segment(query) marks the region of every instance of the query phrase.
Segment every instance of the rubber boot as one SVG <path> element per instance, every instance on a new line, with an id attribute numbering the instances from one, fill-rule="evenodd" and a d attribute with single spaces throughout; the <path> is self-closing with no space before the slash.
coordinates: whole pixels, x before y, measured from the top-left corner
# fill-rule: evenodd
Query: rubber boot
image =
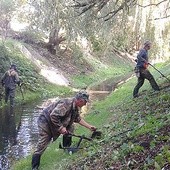
<path id="1" fill-rule="evenodd" d="M 70 147 L 72 143 L 72 137 L 66 134 L 67 135 L 63 135 L 63 147 Z"/>
<path id="2" fill-rule="evenodd" d="M 40 161 L 41 155 L 39 154 L 34 154 L 32 157 L 32 170 L 38 170 L 39 164 L 40 166 Z"/>

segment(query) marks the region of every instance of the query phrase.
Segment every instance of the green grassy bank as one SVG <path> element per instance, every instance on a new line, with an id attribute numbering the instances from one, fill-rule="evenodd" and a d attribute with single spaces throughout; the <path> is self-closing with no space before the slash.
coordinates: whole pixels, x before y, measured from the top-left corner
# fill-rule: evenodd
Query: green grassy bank
<path id="1" fill-rule="evenodd" d="M 50 145 L 42 156 L 40 170 L 51 170 L 58 169 L 56 170 L 75 169 L 107 169 L 117 167 L 121 167 L 125 169 L 134 169 L 136 164 L 140 166 L 138 168 L 147 170 L 152 169 L 161 169 L 166 164 L 170 163 L 170 158 L 168 142 L 170 142 L 169 133 L 161 133 L 161 129 L 169 125 L 170 121 L 170 109 L 169 111 L 170 95 L 169 82 L 153 69 L 150 69 L 162 89 L 160 92 L 156 93 L 152 90 L 147 80 L 140 91 L 140 97 L 135 99 L 132 98 L 132 92 L 136 82 L 136 77 L 132 78 L 122 85 L 104 100 L 95 102 L 92 105 L 85 118 L 87 121 L 96 126 L 103 132 L 102 138 L 98 140 L 97 139 L 92 142 L 83 142 L 82 145 L 85 149 L 78 152 L 72 155 L 70 155 L 57 148 L 61 139 L 59 139 Z M 14 170 L 29 170 L 31 166 L 31 156 L 30 156 L 17 162 L 12 168 Z M 158 64 L 157 67 L 160 70 L 169 78 L 170 72 L 170 63 Z M 140 143 L 145 136 L 149 137 L 149 149 L 147 149 Z M 76 134 L 83 134 L 90 135 L 90 132 L 82 127 L 76 129 Z M 137 160 L 130 155 L 138 155 L 145 159 L 139 164 Z M 149 156 L 148 150 L 155 150 L 155 154 L 153 156 Z M 159 149 L 158 149 L 160 141 L 164 141 Z M 129 130 L 128 132 L 121 134 L 123 132 Z M 74 143 L 76 143 L 75 139 Z"/>

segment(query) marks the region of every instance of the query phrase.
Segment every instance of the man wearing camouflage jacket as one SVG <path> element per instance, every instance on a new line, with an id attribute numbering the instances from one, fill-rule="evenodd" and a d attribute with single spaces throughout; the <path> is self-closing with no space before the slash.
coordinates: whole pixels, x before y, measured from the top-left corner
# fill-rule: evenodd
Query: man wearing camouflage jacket
<path id="1" fill-rule="evenodd" d="M 67 98 L 58 100 L 49 105 L 48 107 L 44 109 L 42 113 L 39 117 L 38 120 L 39 136 L 39 140 L 35 151 L 32 157 L 32 170 L 37 170 L 40 164 L 40 160 L 41 156 L 47 147 L 52 138 L 54 142 L 62 133 L 63 135 L 63 146 L 68 148 L 71 144 L 71 138 L 68 134 L 73 132 L 74 128 L 73 124 L 76 122 L 92 131 L 96 131 L 96 127 L 89 124 L 79 116 L 79 109 L 87 103 L 89 96 L 86 92 L 78 92 L 74 98 Z"/>
<path id="2" fill-rule="evenodd" d="M 2 86 L 6 87 L 5 88 L 5 103 L 7 103 L 9 98 L 10 98 L 10 106 L 13 107 L 14 105 L 14 100 L 15 94 L 16 84 L 20 85 L 20 82 L 19 77 L 17 72 L 17 68 L 15 64 L 13 64 L 9 67 L 11 68 L 7 71 L 6 71 L 1 80 Z"/>

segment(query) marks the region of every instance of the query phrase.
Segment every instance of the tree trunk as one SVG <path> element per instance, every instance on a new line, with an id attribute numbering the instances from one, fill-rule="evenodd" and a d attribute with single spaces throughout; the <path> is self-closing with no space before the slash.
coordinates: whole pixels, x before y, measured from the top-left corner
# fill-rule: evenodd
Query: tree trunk
<path id="1" fill-rule="evenodd" d="M 47 45 L 47 49 L 49 50 L 51 54 L 56 54 L 56 51 L 59 51 L 59 46 L 61 42 L 66 40 L 66 38 L 61 36 L 60 37 L 58 32 L 60 32 L 55 28 L 51 30 L 49 37 L 49 41 Z"/>

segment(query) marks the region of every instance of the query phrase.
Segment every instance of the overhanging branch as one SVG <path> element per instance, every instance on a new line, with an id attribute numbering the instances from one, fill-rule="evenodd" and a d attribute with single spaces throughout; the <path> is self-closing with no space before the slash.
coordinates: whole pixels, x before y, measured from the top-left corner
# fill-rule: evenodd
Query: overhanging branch
<path id="1" fill-rule="evenodd" d="M 154 18 L 154 20 L 156 20 L 165 19 L 170 17 L 170 15 L 169 15 L 162 17 L 158 18 Z"/>
<path id="2" fill-rule="evenodd" d="M 98 18 L 99 19 L 104 19 L 104 21 L 108 21 L 109 20 L 116 15 L 121 11 L 125 9 L 126 10 L 128 11 L 130 8 L 131 7 L 135 5 L 139 5 L 138 6 L 143 8 L 151 6 L 159 6 L 161 4 L 166 2 L 169 2 L 169 0 L 163 0 L 157 3 L 149 3 L 148 5 L 144 5 L 136 4 L 137 2 L 137 0 L 117 0 L 114 2 L 110 0 L 87 0 L 83 2 L 81 1 L 83 0 L 73 0 L 75 4 L 71 7 L 73 7 L 79 10 L 78 12 L 78 16 L 82 15 L 82 14 L 91 9 L 94 8 L 96 12 L 101 11 L 109 2 L 115 4 L 113 4 L 115 9 L 114 10 L 109 12 L 105 15 Z M 169 16 L 169 15 L 164 16 L 166 17 L 159 18 L 155 18 L 155 20 L 166 18 L 170 17 Z M 168 6 L 170 5 L 167 3 L 167 7 Z"/>
<path id="3" fill-rule="evenodd" d="M 139 6 L 144 8 L 147 7 L 152 6 L 156 6 L 160 5 L 160 4 L 165 2 L 170 0 L 162 0 L 161 2 L 157 3 L 151 3 L 147 5 L 143 5 L 137 4 Z"/>
<path id="4" fill-rule="evenodd" d="M 110 12 L 106 15 L 102 17 L 98 18 L 101 19 L 99 18 L 104 18 L 104 21 L 108 21 L 109 20 L 117 14 L 118 12 L 123 10 L 124 8 L 129 9 L 129 6 L 134 5 L 136 2 L 136 0 L 128 0 L 124 1 L 116 10 Z"/>

